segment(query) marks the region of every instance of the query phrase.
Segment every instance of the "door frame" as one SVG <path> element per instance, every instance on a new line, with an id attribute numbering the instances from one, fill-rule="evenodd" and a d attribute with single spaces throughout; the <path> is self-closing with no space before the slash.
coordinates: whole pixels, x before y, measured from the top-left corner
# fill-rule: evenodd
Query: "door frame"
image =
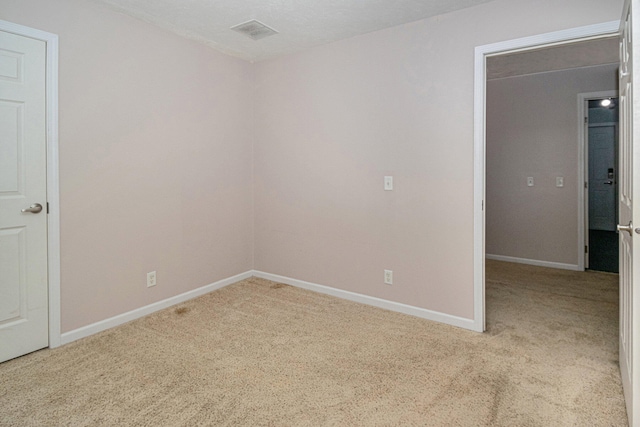
<path id="1" fill-rule="evenodd" d="M 620 21 L 610 21 L 608 22 L 580 27 L 479 46 L 475 47 L 474 87 L 474 226 L 474 316 L 472 329 L 482 333 L 486 328 L 485 295 L 485 214 L 486 154 L 486 61 L 487 57 L 557 45 L 592 39 L 615 36 L 619 34 Z M 583 175 L 576 177 L 581 180 Z M 583 246 L 578 249 L 584 251 Z"/>
<path id="2" fill-rule="evenodd" d="M 588 189 L 586 185 L 588 181 L 588 132 L 586 131 L 589 124 L 584 118 L 588 116 L 588 108 L 587 104 L 590 100 L 606 98 L 618 98 L 618 90 L 606 91 L 583 93 L 578 94 L 578 156 L 579 160 L 578 167 L 578 175 L 582 177 L 582 191 L 579 191 L 578 210 L 578 248 L 584 248 L 588 243 L 589 218 L 588 216 L 589 212 L 588 208 L 589 204 Z M 588 254 L 582 249 L 580 249 L 584 255 L 578 258 L 578 269 L 583 272 L 588 266 Z"/>
<path id="3" fill-rule="evenodd" d="M 46 48 L 46 68 L 45 75 L 46 87 L 45 91 L 46 121 L 47 188 L 47 250 L 48 284 L 48 311 L 49 347 L 54 348 L 61 345 L 60 263 L 60 220 L 59 197 L 58 115 L 58 35 L 6 21 L 0 19 L 0 30 L 45 42 Z"/>

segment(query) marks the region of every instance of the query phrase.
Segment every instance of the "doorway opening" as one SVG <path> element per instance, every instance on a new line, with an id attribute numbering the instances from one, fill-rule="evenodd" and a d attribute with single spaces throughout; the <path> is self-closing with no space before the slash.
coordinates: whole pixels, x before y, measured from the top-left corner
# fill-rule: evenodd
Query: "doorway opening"
<path id="1" fill-rule="evenodd" d="M 591 237 L 594 254 L 598 248 L 600 257 L 592 259 L 592 268 L 605 269 L 595 261 L 606 261 L 606 240 L 612 232 L 617 250 L 616 217 L 617 196 L 616 131 L 617 112 L 615 95 L 618 84 L 617 37 L 605 37 L 515 52 L 506 52 L 486 59 L 485 103 L 485 252 L 487 315 L 487 334 L 502 335 L 505 330 L 517 337 L 533 341 L 536 331 L 544 330 L 543 336 L 568 344 L 567 353 L 580 354 L 578 336 L 597 344 L 586 352 L 609 352 L 598 362 L 604 365 L 617 357 L 618 327 L 618 275 L 584 271 L 584 239 Z M 566 59 L 578 56 L 592 59 L 589 49 L 613 51 L 603 64 L 573 62 Z M 608 110 L 597 106 L 604 99 L 609 101 Z M 615 368 L 609 371 L 610 376 L 618 374 Z M 583 187 L 586 181 L 592 193 Z M 550 69 L 540 68 L 545 63 Z"/>
<path id="2" fill-rule="evenodd" d="M 618 127 L 619 120 L 617 91 L 601 93 L 580 94 L 581 107 L 584 124 L 582 135 L 584 145 L 585 195 L 585 259 L 585 269 L 615 273 L 619 272 L 619 245 L 616 227 L 618 220 Z"/>
<path id="3" fill-rule="evenodd" d="M 619 21 L 613 21 L 605 23 L 598 24 L 502 42 L 476 47 L 475 52 L 474 117 L 474 329 L 483 332 L 486 328 L 485 292 L 486 218 L 485 206 L 487 202 L 486 197 L 486 150 L 487 62 L 489 58 L 519 52 L 534 51 L 545 47 L 560 46 L 581 41 L 618 37 Z M 576 216 L 573 225 L 576 235 L 583 232 L 584 215 L 582 211 L 578 216 L 578 210 L 582 210 L 582 203 L 576 211 Z M 583 264 L 584 245 L 576 237 L 574 248 L 576 260 Z M 582 181 L 584 175 L 575 171 L 571 178 Z M 575 192 L 571 198 L 577 201 L 578 187 L 574 186 Z M 563 178 L 563 175 L 556 175 L 553 179 Z M 574 269 L 578 269 L 578 263 L 574 261 Z M 573 144 L 578 145 L 576 136 Z M 522 227 L 528 227 L 527 223 L 521 224 Z M 580 185 L 580 194 L 584 191 Z"/>

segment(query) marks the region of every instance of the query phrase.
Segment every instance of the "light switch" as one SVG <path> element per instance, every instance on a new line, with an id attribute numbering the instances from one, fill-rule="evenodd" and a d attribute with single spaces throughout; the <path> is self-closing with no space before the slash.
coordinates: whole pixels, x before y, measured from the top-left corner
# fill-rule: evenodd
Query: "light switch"
<path id="1" fill-rule="evenodd" d="M 534 178 L 532 177 L 527 177 L 527 186 L 532 187 L 534 186 Z"/>
<path id="2" fill-rule="evenodd" d="M 389 191 L 393 190 L 393 176 L 385 176 L 384 179 L 384 189 L 385 191 Z"/>
<path id="3" fill-rule="evenodd" d="M 563 187 L 564 185 L 564 178 L 562 177 L 556 177 L 556 187 Z"/>

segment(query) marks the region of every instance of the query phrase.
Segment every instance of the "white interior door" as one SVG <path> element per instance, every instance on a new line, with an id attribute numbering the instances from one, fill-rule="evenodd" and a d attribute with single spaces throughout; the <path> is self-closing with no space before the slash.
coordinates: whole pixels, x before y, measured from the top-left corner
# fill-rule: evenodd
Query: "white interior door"
<path id="1" fill-rule="evenodd" d="M 640 368 L 638 346 L 640 342 L 638 336 L 640 325 L 637 320 L 640 313 L 640 294 L 638 290 L 640 274 L 634 274 L 640 267 L 640 250 L 634 250 L 634 244 L 640 244 L 640 215 L 640 209 L 634 209 L 633 202 L 640 199 L 640 153 L 634 145 L 640 131 L 640 114 L 638 89 L 634 82 L 634 64 L 638 61 L 637 25 L 634 29 L 640 5 L 640 0 L 627 0 L 621 25 L 620 64 L 620 129 L 619 186 L 620 194 L 619 198 L 620 284 L 619 360 L 629 422 L 631 426 L 640 426 L 640 406 L 638 401 L 640 397 L 639 376 L 636 368 Z"/>
<path id="2" fill-rule="evenodd" d="M 617 133 L 616 124 L 590 124 L 588 130 L 588 173 L 589 181 L 588 185 L 589 199 L 589 229 L 596 230 L 615 231 L 617 222 L 616 208 L 617 203 L 616 156 L 616 147 Z"/>
<path id="3" fill-rule="evenodd" d="M 0 362 L 48 346 L 47 220 L 46 215 L 46 148 L 45 73 L 46 49 L 45 42 L 0 31 Z"/>

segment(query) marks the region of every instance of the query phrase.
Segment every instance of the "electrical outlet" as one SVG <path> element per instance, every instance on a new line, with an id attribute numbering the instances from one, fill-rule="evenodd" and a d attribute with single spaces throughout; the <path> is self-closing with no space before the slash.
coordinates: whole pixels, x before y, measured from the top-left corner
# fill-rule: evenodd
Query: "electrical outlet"
<path id="1" fill-rule="evenodd" d="M 560 187 L 559 188 L 564 186 L 564 178 L 562 177 L 556 177 L 556 187 Z"/>
<path id="2" fill-rule="evenodd" d="M 156 285 L 156 271 L 152 271 L 152 272 L 147 273 L 147 287 L 152 287 Z"/>
<path id="3" fill-rule="evenodd" d="M 532 177 L 527 177 L 527 186 L 532 187 L 534 186 L 534 178 Z"/>
<path id="4" fill-rule="evenodd" d="M 384 283 L 388 285 L 392 285 L 393 283 L 393 271 L 391 270 L 384 270 Z"/>

